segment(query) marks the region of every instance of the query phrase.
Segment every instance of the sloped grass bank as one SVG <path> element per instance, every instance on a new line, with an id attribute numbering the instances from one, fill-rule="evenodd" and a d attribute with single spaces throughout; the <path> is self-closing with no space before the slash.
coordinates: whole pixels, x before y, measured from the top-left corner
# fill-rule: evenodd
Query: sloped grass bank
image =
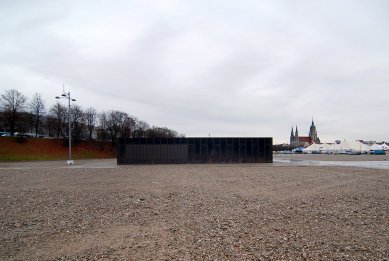
<path id="1" fill-rule="evenodd" d="M 53 139 L 25 139 L 10 137 L 0 137 L 0 162 L 21 161 L 50 160 L 64 160 L 68 158 L 68 147 L 66 141 Z M 111 144 L 110 143 L 102 144 L 104 143 L 82 141 L 77 143 L 72 144 L 72 159 L 89 159 L 110 158 L 114 157 Z"/>

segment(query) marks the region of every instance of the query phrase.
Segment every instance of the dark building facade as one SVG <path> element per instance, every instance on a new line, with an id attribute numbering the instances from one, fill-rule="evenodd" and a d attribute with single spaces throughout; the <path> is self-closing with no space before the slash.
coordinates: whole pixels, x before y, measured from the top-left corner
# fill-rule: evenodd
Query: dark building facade
<path id="1" fill-rule="evenodd" d="M 269 163 L 273 162 L 272 145 L 272 138 L 129 138 L 125 139 L 119 139 L 117 150 L 117 165 L 128 164 L 165 164 L 188 163 Z"/>

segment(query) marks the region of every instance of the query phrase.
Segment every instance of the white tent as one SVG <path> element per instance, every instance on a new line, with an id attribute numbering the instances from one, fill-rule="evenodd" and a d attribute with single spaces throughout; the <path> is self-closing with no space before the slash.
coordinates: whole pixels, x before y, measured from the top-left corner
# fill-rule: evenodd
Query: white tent
<path id="1" fill-rule="evenodd" d="M 344 140 L 339 143 L 326 144 L 328 143 L 318 144 L 314 143 L 308 147 L 304 149 L 305 154 L 306 153 L 332 153 L 339 154 L 351 152 L 357 152 L 362 153 L 369 152 L 371 148 L 367 145 L 357 140 L 355 141 L 348 141 Z"/>
<path id="2" fill-rule="evenodd" d="M 337 153 L 357 152 L 361 152 L 362 153 L 370 151 L 370 147 L 367 145 L 357 140 L 353 141 L 348 141 L 344 140 L 338 144 L 335 144 L 334 148 L 334 152 Z"/>
<path id="3" fill-rule="evenodd" d="M 381 150 L 385 149 L 383 145 L 380 145 L 375 143 L 375 145 L 374 143 L 371 147 L 370 145 L 370 150 Z"/>
<path id="4" fill-rule="evenodd" d="M 318 144 L 314 143 L 312 144 L 303 150 L 306 153 L 324 153 L 331 152 L 333 149 L 333 144 L 326 144 L 328 143 Z"/>
<path id="5" fill-rule="evenodd" d="M 307 153 L 311 153 L 314 152 L 319 151 L 319 148 L 320 144 L 312 143 L 314 144 L 312 144 L 309 146 L 303 149 L 303 151 Z"/>
<path id="6" fill-rule="evenodd" d="M 389 149 L 389 147 L 385 143 L 382 145 L 375 144 L 371 147 L 363 143 L 358 140 L 352 141 L 343 140 L 338 144 L 339 143 L 326 144 L 328 143 L 318 144 L 314 143 L 303 150 L 306 153 L 326 153 L 343 154 L 351 152 L 363 153 L 367 153 L 371 150 L 376 150 Z"/>

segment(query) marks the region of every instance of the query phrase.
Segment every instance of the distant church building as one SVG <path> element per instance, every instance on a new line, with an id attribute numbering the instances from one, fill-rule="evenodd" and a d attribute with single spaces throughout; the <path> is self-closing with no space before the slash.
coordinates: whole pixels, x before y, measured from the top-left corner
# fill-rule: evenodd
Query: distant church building
<path id="1" fill-rule="evenodd" d="M 290 145 L 293 147 L 307 147 L 312 144 L 315 143 L 320 143 L 320 140 L 317 135 L 317 130 L 313 120 L 312 118 L 312 123 L 310 127 L 309 136 L 299 136 L 297 127 L 296 125 L 296 130 L 294 134 L 293 127 L 292 127 L 290 139 Z"/>

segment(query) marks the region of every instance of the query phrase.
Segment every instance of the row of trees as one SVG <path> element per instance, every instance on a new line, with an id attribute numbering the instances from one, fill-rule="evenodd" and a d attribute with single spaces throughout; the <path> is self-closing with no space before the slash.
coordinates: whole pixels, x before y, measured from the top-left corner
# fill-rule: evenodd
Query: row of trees
<path id="1" fill-rule="evenodd" d="M 0 128 L 4 131 L 9 131 L 12 137 L 17 132 L 34 132 L 36 137 L 41 135 L 58 138 L 66 138 L 69 132 L 68 111 L 68 107 L 58 102 L 48 109 L 40 94 L 35 93 L 32 99 L 28 100 L 22 93 L 14 89 L 4 91 L 5 93 L 1 95 L 0 104 Z M 99 113 L 92 107 L 84 109 L 80 106 L 76 104 L 72 104 L 70 112 L 71 118 L 71 132 L 72 138 L 76 140 L 85 139 L 111 140 L 114 142 L 121 137 L 175 137 L 182 136 L 175 131 L 165 127 L 150 126 L 147 122 L 140 120 L 124 112 L 116 110 L 105 111 Z"/>

